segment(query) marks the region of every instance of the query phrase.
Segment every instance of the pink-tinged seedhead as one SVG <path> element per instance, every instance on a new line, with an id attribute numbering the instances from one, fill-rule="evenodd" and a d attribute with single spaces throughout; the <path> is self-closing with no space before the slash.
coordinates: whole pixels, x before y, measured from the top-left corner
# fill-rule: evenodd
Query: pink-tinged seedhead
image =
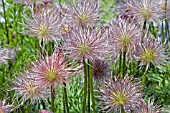
<path id="1" fill-rule="evenodd" d="M 79 2 L 77 4 L 73 5 L 69 5 L 68 8 L 69 9 L 67 15 L 66 13 L 66 17 L 69 21 L 71 25 L 76 26 L 80 26 L 78 25 L 85 26 L 92 26 L 97 22 L 100 20 L 101 15 L 99 13 L 99 4 L 98 0 L 79 0 Z"/>
<path id="2" fill-rule="evenodd" d="M 140 83 L 135 81 L 132 77 L 126 76 L 124 78 L 116 77 L 115 76 L 112 80 L 111 78 L 106 80 L 103 88 L 98 91 L 100 91 L 100 95 L 99 97 L 101 101 L 100 104 L 103 105 L 103 109 L 102 107 L 101 112 L 107 113 L 114 112 L 119 112 L 121 110 L 121 106 L 123 106 L 123 109 L 128 111 L 129 110 L 134 110 L 141 105 L 143 101 L 142 98 L 141 89 L 141 85 Z"/>
<path id="3" fill-rule="evenodd" d="M 160 38 L 158 41 L 158 37 L 156 40 L 150 33 L 149 35 L 144 37 L 144 41 L 141 45 L 140 44 L 137 48 L 135 56 L 136 60 L 140 61 L 140 65 L 142 66 L 143 65 L 147 65 L 147 69 L 146 67 L 147 70 L 150 63 L 151 63 L 158 67 L 165 62 L 167 62 L 168 58 L 167 51 L 167 47 L 165 43 L 163 45 L 160 40 Z"/>
<path id="4" fill-rule="evenodd" d="M 11 112 L 13 105 L 6 104 L 6 100 L 2 100 L 4 101 L 0 101 L 0 113 L 7 113 Z"/>
<path id="5" fill-rule="evenodd" d="M 19 101 L 23 102 L 20 104 L 23 104 L 26 100 L 30 100 L 30 104 L 35 104 L 33 103 L 37 102 L 42 99 L 47 99 L 45 98 L 49 97 L 50 94 L 49 91 L 50 93 L 49 89 L 45 88 L 43 88 L 39 82 L 39 80 L 38 82 L 32 73 L 30 73 L 26 72 L 26 74 L 22 76 L 20 76 L 14 77 L 16 78 L 12 81 L 13 85 L 11 89 L 17 92 L 17 94 L 15 95 L 17 99 L 20 99 L 21 96 L 21 100 Z"/>
<path id="6" fill-rule="evenodd" d="M 16 53 L 15 52 L 13 49 L 3 48 L 1 49 L 0 50 L 0 64 L 8 64 L 8 60 L 11 59 L 11 60 L 15 60 Z"/>
<path id="7" fill-rule="evenodd" d="M 61 22 L 59 26 L 59 36 L 63 38 L 64 41 L 66 39 L 64 38 L 70 37 L 67 35 L 70 35 L 73 28 L 72 24 L 71 26 L 66 17 L 63 17 Z"/>
<path id="8" fill-rule="evenodd" d="M 59 53 L 54 53 L 50 56 L 45 56 L 47 57 L 42 58 L 35 62 L 31 68 L 32 69 L 30 69 L 37 81 L 39 81 L 41 86 L 44 87 L 50 87 L 52 85 L 56 86 L 62 84 L 64 82 L 66 82 L 67 78 L 73 74 L 73 73 L 70 72 L 71 68 L 69 67 L 68 66 L 68 65 L 63 52 L 57 52 Z"/>
<path id="9" fill-rule="evenodd" d="M 102 29 L 91 29 L 78 27 L 78 28 L 73 29 L 72 32 L 66 40 L 65 39 L 64 47 L 68 53 L 70 58 L 77 60 L 81 60 L 87 58 L 85 59 L 90 59 L 92 61 L 94 59 L 102 59 L 105 54 L 107 50 L 106 46 L 107 44 L 105 33 L 104 34 Z"/>
<path id="10" fill-rule="evenodd" d="M 144 21 L 154 21 L 160 18 L 161 16 L 162 18 L 162 13 L 163 15 L 160 5 L 160 0 L 127 0 L 127 7 L 137 18 L 139 24 L 143 23 L 141 24 L 143 24 Z"/>
<path id="11" fill-rule="evenodd" d="M 117 20 L 112 19 L 108 24 L 109 26 L 109 30 L 108 34 L 109 32 L 108 38 L 111 51 L 113 55 L 113 56 L 117 58 L 120 54 L 120 52 L 126 51 L 126 55 L 130 58 L 132 58 L 132 56 L 136 49 L 136 45 L 140 42 L 141 35 L 141 31 L 140 30 L 136 25 L 120 18 L 115 19 Z"/>
<path id="12" fill-rule="evenodd" d="M 40 110 L 40 112 L 38 113 L 53 113 L 46 110 Z"/>
<path id="13" fill-rule="evenodd" d="M 32 35 L 38 37 L 38 38 L 40 41 L 57 40 L 57 38 L 56 38 L 58 34 L 58 27 L 60 23 L 60 14 L 59 9 L 55 8 L 48 8 L 43 10 L 42 9 L 41 13 L 35 14 L 33 10 L 32 13 L 32 18 L 27 18 L 26 16 L 26 24 L 22 24 L 24 28 L 26 28 L 27 29 L 25 33 L 28 35 Z"/>
<path id="14" fill-rule="evenodd" d="M 134 112 L 136 113 L 162 113 L 162 108 L 161 110 L 160 106 L 158 106 L 154 105 L 154 101 L 149 99 L 148 102 L 148 103 L 143 102 L 143 103 L 137 110 L 137 111 Z"/>

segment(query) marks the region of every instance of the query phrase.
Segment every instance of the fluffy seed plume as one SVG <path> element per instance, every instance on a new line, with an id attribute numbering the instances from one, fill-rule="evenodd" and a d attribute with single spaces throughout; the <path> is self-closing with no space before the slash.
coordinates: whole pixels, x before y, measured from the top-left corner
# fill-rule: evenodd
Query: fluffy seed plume
<path id="1" fill-rule="evenodd" d="M 156 39 L 150 34 L 147 36 L 145 36 L 144 41 L 141 45 L 140 44 L 138 48 L 137 48 L 135 56 L 136 60 L 141 61 L 140 65 L 147 65 L 146 71 L 148 68 L 150 63 L 151 63 L 158 67 L 162 64 L 168 60 L 167 49 L 165 42 L 163 45 L 161 42 L 158 38 Z"/>
<path id="2" fill-rule="evenodd" d="M 34 103 L 39 101 L 41 99 L 45 99 L 49 96 L 48 89 L 44 88 L 42 88 L 42 87 L 38 81 L 33 77 L 35 76 L 30 73 L 26 72 L 26 74 L 22 76 L 19 76 L 15 77 L 15 79 L 11 82 L 13 83 L 13 87 L 11 89 L 17 92 L 16 97 L 17 98 L 19 99 L 21 96 L 21 100 L 22 104 L 21 102 L 22 105 L 26 100 L 30 100 L 30 104 L 34 104 Z"/>
<path id="3" fill-rule="evenodd" d="M 60 53 L 54 53 L 50 56 L 47 56 L 36 61 L 31 68 L 31 72 L 33 73 L 35 78 L 40 82 L 41 86 L 48 87 L 52 86 L 52 85 L 56 86 L 63 83 L 64 82 L 66 82 L 67 78 L 73 73 L 69 72 L 71 69 L 72 68 L 68 67 L 67 62 L 65 59 L 64 53 L 62 52 L 58 52 Z"/>
<path id="4" fill-rule="evenodd" d="M 99 4 L 98 0 L 79 0 L 78 4 L 74 5 L 70 5 L 69 8 L 68 12 L 66 16 L 69 22 L 75 26 L 80 26 L 78 25 L 85 26 L 91 26 L 95 24 L 97 22 L 98 22 L 101 16 L 99 13 Z"/>
<path id="5" fill-rule="evenodd" d="M 102 58 L 107 50 L 106 46 L 107 40 L 106 42 L 105 36 L 101 29 L 91 29 L 77 28 L 73 30 L 72 31 L 72 32 L 66 40 L 64 45 L 68 53 L 70 58 L 77 60 L 81 60 L 85 58 L 90 59 L 92 61 L 94 59 L 102 59 Z"/>
<path id="6" fill-rule="evenodd" d="M 58 26 L 60 22 L 60 16 L 59 9 L 55 8 L 48 8 L 43 10 L 42 9 L 41 13 L 35 14 L 32 10 L 32 18 L 26 18 L 26 24 L 21 24 L 28 30 L 25 33 L 28 35 L 32 35 L 38 37 L 39 40 L 42 41 L 52 40 L 56 40 L 56 38 L 58 34 Z"/>
<path id="7" fill-rule="evenodd" d="M 109 27 L 109 40 L 110 48 L 112 49 L 111 53 L 115 55 L 115 57 L 118 57 L 120 53 L 121 52 L 126 51 L 127 56 L 130 56 L 130 58 L 135 51 L 136 47 L 136 46 L 140 41 L 141 35 L 141 31 L 132 23 L 130 23 L 120 18 L 119 18 L 115 20 L 113 19 L 108 23 Z"/>
<path id="8" fill-rule="evenodd" d="M 127 8 L 136 16 L 139 23 L 143 23 L 145 21 L 152 21 L 156 20 L 162 16 L 162 11 L 160 5 L 160 0 L 128 0 L 127 3 Z"/>
<path id="9" fill-rule="evenodd" d="M 138 110 L 134 112 L 137 113 L 162 113 L 162 111 L 160 107 L 155 105 L 154 106 L 154 101 L 149 99 L 148 102 L 149 103 L 145 103 L 144 101 L 143 105 L 142 105 L 137 109 Z"/>
<path id="10" fill-rule="evenodd" d="M 4 101 L 0 101 L 0 113 L 7 113 L 11 112 L 13 105 L 6 104 L 6 100 L 2 100 Z"/>
<path id="11" fill-rule="evenodd" d="M 3 48 L 1 49 L 0 50 L 0 64 L 8 64 L 8 59 L 15 60 L 16 53 L 15 52 L 13 49 Z"/>
<path id="12" fill-rule="evenodd" d="M 142 102 L 143 102 L 141 96 L 142 98 L 142 94 L 140 93 L 141 87 L 140 83 L 138 82 L 137 84 L 135 81 L 132 77 L 125 76 L 123 79 L 119 77 L 115 77 L 112 79 L 108 79 L 105 81 L 104 88 L 102 89 L 100 89 L 100 93 L 101 93 L 99 97 L 101 101 L 101 103 L 99 104 L 103 105 L 103 107 L 101 111 L 104 112 L 108 113 L 112 112 L 116 112 L 120 111 L 122 105 L 124 110 L 135 110 L 137 106 L 138 108 Z"/>

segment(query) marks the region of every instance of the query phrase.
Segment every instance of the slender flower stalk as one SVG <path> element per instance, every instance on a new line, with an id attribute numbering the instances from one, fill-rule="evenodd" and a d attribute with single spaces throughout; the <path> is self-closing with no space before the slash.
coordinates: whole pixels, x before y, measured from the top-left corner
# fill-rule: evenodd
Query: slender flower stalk
<path id="1" fill-rule="evenodd" d="M 142 95 L 140 92 L 141 91 L 141 87 L 140 83 L 136 83 L 136 82 L 132 77 L 126 76 L 124 78 L 116 77 L 112 78 L 114 79 L 109 79 L 105 81 L 104 88 L 99 90 L 101 94 L 100 95 L 99 97 L 101 100 L 100 104 L 104 106 L 103 107 L 101 110 L 103 112 L 109 113 L 112 112 L 117 112 L 121 111 L 121 113 L 125 113 L 123 112 L 130 110 L 134 110 L 138 107 L 140 107 L 140 104 L 143 102 Z"/>
<path id="2" fill-rule="evenodd" d="M 83 101 L 82 112 L 85 113 L 86 111 L 86 104 L 87 90 L 87 65 L 85 59 L 83 59 L 84 71 L 84 94 Z"/>
<path id="3" fill-rule="evenodd" d="M 5 21 L 5 27 L 6 31 L 7 43 L 8 45 L 10 42 L 9 36 L 8 23 L 6 13 L 5 4 L 4 0 L 2 0 L 3 10 L 4 17 Z"/>
<path id="4" fill-rule="evenodd" d="M 91 69 L 90 65 L 90 61 L 88 59 L 88 64 L 87 68 L 88 72 L 87 76 L 88 88 L 88 113 L 92 112 L 90 110 L 90 97 L 91 95 L 90 96 L 91 91 L 91 87 L 89 86 L 91 86 L 91 82 L 90 78 L 91 70 L 89 69 Z"/>
<path id="5" fill-rule="evenodd" d="M 51 84 L 51 111 L 54 112 L 54 84 Z"/>
<path id="6" fill-rule="evenodd" d="M 93 81 L 93 77 L 94 73 L 93 68 L 94 70 L 93 64 L 89 62 L 89 65 L 92 65 L 92 67 L 90 67 L 89 74 L 90 79 L 89 77 L 90 81 L 89 79 L 90 85 L 90 90 L 92 102 L 93 113 L 96 113 L 95 98 L 94 92 L 94 88 L 93 83 L 94 85 Z M 104 73 L 103 72 L 103 74 L 104 74 Z"/>
<path id="7" fill-rule="evenodd" d="M 63 83 L 64 96 L 65 106 L 67 113 L 69 113 L 69 109 L 68 100 L 67 94 L 66 83 Z"/>

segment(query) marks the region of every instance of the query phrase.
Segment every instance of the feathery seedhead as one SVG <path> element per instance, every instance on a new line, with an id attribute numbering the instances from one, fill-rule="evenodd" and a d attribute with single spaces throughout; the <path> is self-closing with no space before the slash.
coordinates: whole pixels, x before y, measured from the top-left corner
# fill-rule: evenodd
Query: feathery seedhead
<path id="1" fill-rule="evenodd" d="M 40 110 L 40 112 L 38 113 L 53 113 L 46 110 Z"/>
<path id="2" fill-rule="evenodd" d="M 93 75 L 93 77 L 96 82 L 100 82 L 98 81 L 103 80 L 106 78 L 107 78 L 107 76 L 109 73 L 110 72 L 109 67 L 107 63 L 108 62 L 106 62 L 102 60 L 94 60 L 92 63 L 93 67 L 92 65 Z"/>
<path id="3" fill-rule="evenodd" d="M 25 27 L 27 29 L 26 34 L 31 35 L 35 35 L 33 36 L 39 37 L 37 38 L 41 41 L 54 40 L 56 40 L 56 38 L 58 34 L 58 27 L 60 23 L 60 16 L 59 9 L 55 8 L 48 8 L 41 11 L 41 13 L 37 14 L 35 14 L 32 10 L 32 18 L 27 19 L 26 17 L 26 23 L 28 24 L 22 24 L 24 28 Z"/>
<path id="4" fill-rule="evenodd" d="M 14 49 L 3 48 L 1 49 L 0 50 L 0 64 L 8 64 L 8 60 L 7 62 L 8 59 L 15 60 L 16 53 L 15 53 Z"/>
<path id="5" fill-rule="evenodd" d="M 85 58 L 90 59 L 92 61 L 94 59 L 102 59 L 102 56 L 103 58 L 105 52 L 107 51 L 106 44 L 107 43 L 105 39 L 105 35 L 102 31 L 102 29 L 87 29 L 79 27 L 74 29 L 73 29 L 71 33 L 67 39 L 65 41 L 65 48 L 70 56 L 69 57 L 74 59 L 77 60 L 81 60 Z"/>
<path id="6" fill-rule="evenodd" d="M 68 34 L 69 36 L 72 30 L 72 27 L 67 20 L 67 18 L 63 17 L 62 20 L 61 24 L 59 26 L 59 37 L 60 35 L 63 39 L 64 41 L 65 39 L 66 38 L 68 37 Z"/>
<path id="7" fill-rule="evenodd" d="M 42 87 L 39 82 L 40 81 L 38 81 L 35 79 L 33 74 L 31 73 L 26 72 L 26 74 L 22 76 L 15 77 L 15 79 L 16 80 L 12 81 L 13 85 L 12 90 L 16 91 L 17 93 L 17 98 L 21 97 L 21 102 L 24 103 L 25 101 L 30 99 L 30 104 L 33 104 L 41 99 L 47 99 L 45 98 L 49 97 L 49 91 L 50 93 L 49 89 L 45 88 L 42 88 Z"/>
<path id="8" fill-rule="evenodd" d="M 130 23 L 137 23 L 137 19 L 136 18 L 134 14 L 133 16 L 133 13 L 129 10 L 127 8 L 125 9 L 121 9 L 123 10 L 119 13 L 118 18 L 120 18 Z"/>
<path id="9" fill-rule="evenodd" d="M 13 105 L 6 104 L 6 100 L 2 100 L 4 101 L 0 101 L 0 113 L 7 113 L 11 112 L 12 107 Z"/>
<path id="10" fill-rule="evenodd" d="M 67 14 L 66 15 L 67 18 L 69 22 L 75 26 L 80 26 L 78 25 L 85 26 L 91 26 L 95 24 L 95 23 L 99 21 L 100 17 L 101 17 L 99 13 L 99 4 L 98 0 L 79 0 L 78 4 L 74 5 L 72 5 L 68 6 L 68 10 L 69 9 Z"/>
<path id="11" fill-rule="evenodd" d="M 100 98 L 102 102 L 101 103 L 104 107 L 101 111 L 109 113 L 111 112 L 115 112 L 120 111 L 121 106 L 123 106 L 124 110 L 135 110 L 137 106 L 138 108 L 143 101 L 142 98 L 142 94 L 140 93 L 141 89 L 141 85 L 138 81 L 138 83 L 131 77 L 127 76 L 123 77 L 125 78 L 115 77 L 112 79 L 108 79 L 105 81 L 104 88 L 100 90 L 101 95 L 98 97 Z"/>
<path id="12" fill-rule="evenodd" d="M 167 61 L 168 57 L 166 54 L 167 48 L 165 42 L 163 45 L 160 40 L 156 39 L 150 34 L 149 35 L 144 37 L 144 42 L 138 46 L 136 52 L 135 56 L 136 60 L 141 61 L 140 65 L 147 65 L 147 69 L 150 63 L 154 64 L 154 65 L 159 67 L 162 63 Z"/>
<path id="13" fill-rule="evenodd" d="M 140 41 L 141 36 L 141 32 L 137 26 L 134 25 L 136 24 L 130 23 L 120 18 L 115 19 L 117 20 L 113 20 L 113 19 L 108 23 L 109 27 L 109 42 L 111 46 L 111 49 L 113 49 L 112 54 L 113 52 L 115 56 L 118 57 L 121 51 L 126 51 L 126 54 L 131 57 L 134 52 L 135 52 L 136 46 Z"/>
<path id="14" fill-rule="evenodd" d="M 159 107 L 161 106 L 158 106 L 154 105 L 154 101 L 149 99 L 148 102 L 148 103 L 143 102 L 143 104 L 137 109 L 138 110 L 134 112 L 137 113 L 163 113 L 161 111 L 163 110 Z"/>
<path id="15" fill-rule="evenodd" d="M 162 16 L 162 12 L 161 8 L 159 4 L 160 4 L 160 0 L 128 0 L 127 3 L 127 8 L 136 16 L 138 21 L 140 24 L 144 22 L 145 21 L 152 21 L 156 20 Z"/>
<path id="16" fill-rule="evenodd" d="M 35 75 L 34 77 L 40 82 L 41 86 L 48 87 L 50 87 L 52 85 L 57 86 L 59 84 L 63 84 L 61 83 L 66 82 L 66 79 L 73 73 L 69 72 L 70 68 L 70 67 L 67 66 L 67 61 L 65 60 L 64 53 L 62 52 L 58 52 L 60 53 L 54 53 L 50 56 L 46 56 L 45 58 L 42 58 L 35 62 L 31 68 L 31 72 Z"/>

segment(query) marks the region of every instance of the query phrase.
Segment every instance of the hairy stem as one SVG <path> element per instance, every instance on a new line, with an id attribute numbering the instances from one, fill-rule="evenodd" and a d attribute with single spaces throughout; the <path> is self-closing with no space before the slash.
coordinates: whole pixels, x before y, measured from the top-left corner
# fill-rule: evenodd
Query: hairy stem
<path id="1" fill-rule="evenodd" d="M 121 107 L 121 113 L 126 113 L 123 107 L 123 104 Z"/>
<path id="2" fill-rule="evenodd" d="M 91 67 L 89 65 L 90 65 L 90 61 L 88 59 L 88 66 L 87 70 L 88 72 L 88 76 L 87 74 L 88 78 L 88 113 L 90 113 L 90 89 L 91 91 L 90 84 L 91 86 L 90 77 L 90 69 Z"/>
<path id="3" fill-rule="evenodd" d="M 83 100 L 82 113 L 85 113 L 86 109 L 86 103 L 87 89 L 87 69 L 85 59 L 83 59 L 84 69 L 84 96 Z"/>
<path id="4" fill-rule="evenodd" d="M 123 76 L 121 77 L 124 77 L 126 73 L 126 48 L 123 52 L 123 75 L 122 73 Z"/>
<path id="5" fill-rule="evenodd" d="M 63 88 L 63 109 L 64 113 L 66 113 L 65 100 L 64 89 L 64 85 Z"/>
<path id="6" fill-rule="evenodd" d="M 145 20 L 143 24 L 143 33 L 141 39 L 142 37 L 141 42 L 142 43 L 143 43 L 145 34 L 146 26 L 147 21 Z"/>
<path id="7" fill-rule="evenodd" d="M 51 88 L 51 111 L 54 113 L 54 85 L 52 83 Z"/>
<path id="8" fill-rule="evenodd" d="M 94 91 L 93 83 L 92 72 L 92 63 L 90 63 L 91 65 L 89 73 L 90 71 L 90 83 L 91 95 L 92 103 L 93 113 L 96 113 L 95 104 Z"/>
<path id="9" fill-rule="evenodd" d="M 120 51 L 119 62 L 119 73 L 121 73 L 121 69 L 122 61 L 122 53 Z"/>
<path id="10" fill-rule="evenodd" d="M 63 83 L 64 87 L 63 85 L 64 91 L 64 97 L 65 105 L 67 113 L 69 113 L 68 98 L 67 95 L 66 83 L 65 82 Z"/>

